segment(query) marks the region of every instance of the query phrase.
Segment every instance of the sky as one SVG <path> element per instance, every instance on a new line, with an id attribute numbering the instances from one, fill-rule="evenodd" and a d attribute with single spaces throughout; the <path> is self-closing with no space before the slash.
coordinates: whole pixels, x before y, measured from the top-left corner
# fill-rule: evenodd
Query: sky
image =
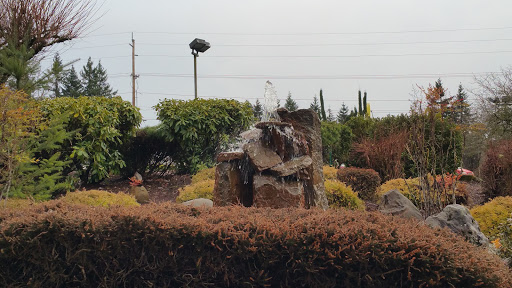
<path id="1" fill-rule="evenodd" d="M 143 116 L 142 126 L 158 125 L 157 115 L 153 108 L 161 99 L 194 99 L 193 58 L 188 44 L 196 37 L 209 41 L 212 47 L 198 58 L 198 96 L 202 98 L 225 98 L 254 103 L 258 98 L 262 103 L 266 80 L 273 82 L 282 106 L 289 92 L 301 108 L 307 108 L 322 88 L 326 107 L 336 114 L 343 103 L 351 109 L 357 105 L 357 90 L 367 91 L 373 117 L 383 117 L 389 114 L 407 113 L 416 87 L 427 87 L 440 77 L 449 94 L 455 95 L 459 84 L 469 91 L 475 88 L 474 78 L 511 65 L 512 47 L 512 0 L 477 1 L 473 0 L 427 1 L 405 0 L 340 1 L 320 0 L 313 1 L 293 0 L 146 0 L 98 0 L 98 18 L 81 38 L 51 47 L 42 63 L 43 67 L 50 65 L 54 54 L 58 52 L 65 63 L 79 59 L 74 65 L 78 72 L 90 56 L 96 65 L 99 60 L 109 74 L 109 82 L 122 98 L 131 102 L 131 38 L 135 39 L 137 86 L 137 104 Z"/>

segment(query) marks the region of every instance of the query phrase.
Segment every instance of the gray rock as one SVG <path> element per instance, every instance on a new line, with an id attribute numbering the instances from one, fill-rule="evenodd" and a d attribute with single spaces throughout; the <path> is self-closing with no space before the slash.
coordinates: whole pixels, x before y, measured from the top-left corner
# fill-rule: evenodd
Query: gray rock
<path id="1" fill-rule="evenodd" d="M 306 156 L 299 157 L 274 167 L 270 169 L 271 172 L 276 175 L 282 177 L 288 176 L 294 174 L 295 174 L 301 170 L 311 166 L 312 162 L 312 161 L 311 157 L 306 155 Z"/>
<path id="2" fill-rule="evenodd" d="M 144 186 L 131 186 L 129 192 L 130 195 L 133 195 L 138 203 L 143 204 L 149 203 L 149 194 L 147 190 Z"/>
<path id="3" fill-rule="evenodd" d="M 208 199 L 202 198 L 197 198 L 199 199 L 195 199 L 187 201 L 182 203 L 182 205 L 194 207 L 202 207 L 209 208 L 213 207 L 213 201 Z"/>
<path id="4" fill-rule="evenodd" d="M 305 181 L 305 208 L 318 207 L 325 210 L 328 208 L 328 203 L 325 191 L 323 172 L 322 139 L 321 136 L 321 123 L 317 113 L 311 109 L 302 109 L 292 112 L 291 112 L 281 107 L 277 112 L 282 121 L 289 123 L 299 132 L 303 133 L 308 146 L 307 151 L 312 160 L 313 164 L 306 169 L 310 178 Z"/>
<path id="5" fill-rule="evenodd" d="M 133 177 L 137 180 L 142 181 L 143 179 L 141 175 L 142 174 L 140 174 L 137 172 L 136 171 Z"/>
<path id="6" fill-rule="evenodd" d="M 304 197 L 304 190 L 302 182 L 294 181 L 286 181 L 272 176 L 262 175 L 255 175 L 253 180 L 254 206 L 259 208 L 263 207 L 276 208 L 303 207 Z"/>
<path id="7" fill-rule="evenodd" d="M 260 172 L 278 165 L 282 163 L 282 159 L 276 152 L 269 148 L 265 146 L 260 142 L 255 142 L 244 145 L 243 150 L 248 156 L 253 166 L 256 171 Z"/>
<path id="8" fill-rule="evenodd" d="M 383 213 L 406 218 L 410 218 L 419 220 L 423 220 L 422 214 L 414 204 L 397 190 L 390 190 L 382 196 L 379 209 Z"/>
<path id="9" fill-rule="evenodd" d="M 479 225 L 471 215 L 469 210 L 465 207 L 457 204 L 453 204 L 445 207 L 439 214 L 428 217 L 425 221 L 425 223 L 432 227 L 438 227 L 442 228 L 447 227 L 453 232 L 462 236 L 468 241 L 474 244 L 485 247 L 489 245 L 489 240 L 480 230 Z"/>
<path id="10" fill-rule="evenodd" d="M 258 140 L 261 139 L 262 135 L 262 129 L 256 128 L 252 128 L 254 129 L 248 130 L 240 134 L 240 137 L 244 140 L 248 142 L 253 142 Z"/>

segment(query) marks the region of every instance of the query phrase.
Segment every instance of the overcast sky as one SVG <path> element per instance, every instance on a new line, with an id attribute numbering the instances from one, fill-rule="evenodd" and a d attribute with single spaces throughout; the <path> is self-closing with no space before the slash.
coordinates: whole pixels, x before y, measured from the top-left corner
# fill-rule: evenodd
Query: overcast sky
<path id="1" fill-rule="evenodd" d="M 404 0 L 343 1 L 261 0 L 189 0 L 185 1 L 151 0 L 106 0 L 100 10 L 103 16 L 92 25 L 86 36 L 52 48 L 51 53 L 58 51 L 65 62 L 80 58 L 74 67 L 79 71 L 90 55 L 96 64 L 99 59 L 109 74 L 109 82 L 125 100 L 131 101 L 131 32 L 136 42 L 136 74 L 140 75 L 137 81 L 137 105 L 141 110 L 144 120 L 143 126 L 158 124 L 153 107 L 163 98 L 193 99 L 193 58 L 187 45 L 196 37 L 210 41 L 212 48 L 198 58 L 198 93 L 200 97 L 214 97 L 263 102 L 265 82 L 269 80 L 274 84 L 282 104 L 290 91 L 300 108 L 307 108 L 322 88 L 326 105 L 336 113 L 344 102 L 351 110 L 357 103 L 357 90 L 367 91 L 374 117 L 409 112 L 412 87 L 432 84 L 440 77 L 448 91 L 455 95 L 459 82 L 470 91 L 473 86 L 472 76 L 487 72 L 496 72 L 511 64 L 512 48 L 512 1 L 436 0 L 426 1 Z M 50 53 L 43 66 L 52 62 Z"/>

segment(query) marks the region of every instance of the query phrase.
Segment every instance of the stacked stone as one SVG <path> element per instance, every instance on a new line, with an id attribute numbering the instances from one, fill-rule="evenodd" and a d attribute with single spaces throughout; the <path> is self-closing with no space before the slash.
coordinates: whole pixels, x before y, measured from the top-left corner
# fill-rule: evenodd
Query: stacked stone
<path id="1" fill-rule="evenodd" d="M 245 206 L 278 208 L 297 207 L 308 208 L 318 206 L 323 209 L 327 209 L 327 203 L 323 183 L 320 122 L 315 112 L 308 109 L 290 113 L 286 110 L 278 110 L 283 122 L 259 122 L 253 130 L 245 132 L 241 135 L 245 142 L 243 146 L 243 152 L 227 152 L 219 154 L 214 193 L 214 205 L 223 206 L 241 204 Z"/>

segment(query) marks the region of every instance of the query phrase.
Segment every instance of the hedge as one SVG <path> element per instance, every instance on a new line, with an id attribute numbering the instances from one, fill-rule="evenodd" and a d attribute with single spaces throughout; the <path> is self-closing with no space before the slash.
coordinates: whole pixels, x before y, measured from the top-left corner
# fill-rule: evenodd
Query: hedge
<path id="1" fill-rule="evenodd" d="M 376 192 L 381 183 L 381 179 L 379 175 L 375 170 L 371 169 L 366 169 L 350 167 L 340 168 L 337 174 L 339 180 L 351 186 L 354 191 L 358 193 L 359 197 L 364 200 L 371 201 L 376 201 L 377 197 Z"/>
<path id="2" fill-rule="evenodd" d="M 328 211 L 293 209 L 261 209 L 237 207 L 219 207 L 215 209 L 200 209 L 180 206 L 172 203 L 146 205 L 135 209 L 123 207 L 110 208 L 79 206 L 70 206 L 58 201 L 51 201 L 22 210 L 0 210 L 0 286 L 9 287 L 265 287 L 511 287 L 512 279 L 510 271 L 498 257 L 478 248 L 447 231 L 433 230 L 423 225 L 375 213 L 346 210 Z"/>

